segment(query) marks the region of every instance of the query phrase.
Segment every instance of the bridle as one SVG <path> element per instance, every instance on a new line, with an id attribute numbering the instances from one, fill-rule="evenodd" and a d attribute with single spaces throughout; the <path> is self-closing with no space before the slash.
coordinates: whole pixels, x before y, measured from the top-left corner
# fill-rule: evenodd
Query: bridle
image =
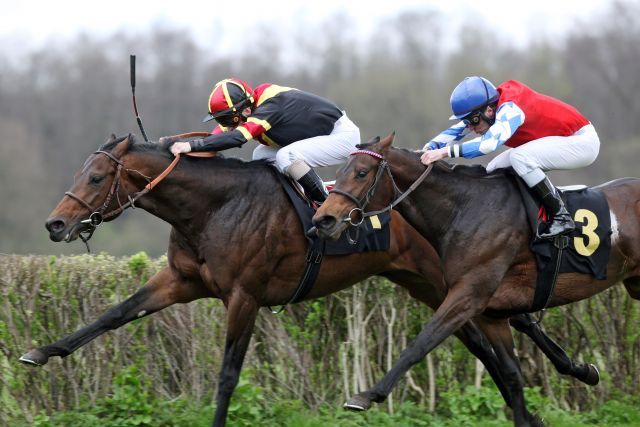
<path id="1" fill-rule="evenodd" d="M 432 170 L 433 164 L 428 165 L 426 169 L 406 191 L 402 192 L 397 185 L 392 174 L 388 161 L 379 153 L 369 150 L 356 150 L 349 155 L 365 154 L 380 160 L 376 174 L 370 186 L 361 199 L 348 192 L 335 188 L 331 189 L 328 193 L 335 193 L 345 197 L 354 203 L 356 207 L 350 210 L 346 217 L 339 222 L 345 222 L 354 227 L 359 227 L 367 217 L 378 215 L 387 212 L 391 210 L 405 199 L 408 195 L 414 191 Z M 394 197 L 399 196 L 386 207 L 382 209 L 374 211 L 364 212 L 364 210 L 371 200 L 380 181 L 385 172 L 389 175 L 394 189 Z M 352 218 L 354 214 L 360 215 L 360 220 L 354 222 Z"/>
<path id="2" fill-rule="evenodd" d="M 118 215 L 128 208 L 135 208 L 135 202 L 150 191 L 172 171 L 180 159 L 180 154 L 176 155 L 172 162 L 162 173 L 152 180 L 137 170 L 124 168 L 124 163 L 110 152 L 99 150 L 92 153 L 95 155 L 101 154 L 107 156 L 110 160 L 116 164 L 116 169 L 115 176 L 105 200 L 101 206 L 95 209 L 87 202 L 75 194 L 69 191 L 65 192 L 65 195 L 76 201 L 85 208 L 86 208 L 91 215 L 86 219 L 79 222 L 87 227 L 78 233 L 80 238 L 85 244 L 89 253 L 90 251 L 88 242 L 98 226 L 108 219 Z M 119 193 L 123 168 L 125 172 L 135 172 L 146 179 L 148 183 L 142 190 L 127 195 L 127 200 L 124 204 L 120 199 Z M 193 157 L 212 157 L 217 154 L 214 152 L 196 152 L 186 154 Z M 114 196 L 115 196 L 118 203 L 118 207 L 105 214 L 106 209 L 109 207 Z"/>
<path id="3" fill-rule="evenodd" d="M 71 198 L 87 209 L 90 214 L 88 218 L 79 222 L 89 227 L 79 233 L 79 236 L 86 246 L 89 252 L 88 241 L 92 236 L 96 228 L 103 223 L 104 220 L 113 216 L 125 209 L 122 204 L 117 193 L 119 192 L 121 180 L 121 172 L 124 166 L 123 162 L 112 154 L 105 151 L 100 150 L 93 153 L 94 155 L 101 154 L 106 156 L 117 165 L 115 176 L 103 205 L 95 209 L 87 202 L 80 197 L 70 191 L 64 193 Z M 110 204 L 114 194 L 121 209 L 113 211 L 104 216 L 104 212 Z M 131 196 L 128 197 L 131 201 Z"/>

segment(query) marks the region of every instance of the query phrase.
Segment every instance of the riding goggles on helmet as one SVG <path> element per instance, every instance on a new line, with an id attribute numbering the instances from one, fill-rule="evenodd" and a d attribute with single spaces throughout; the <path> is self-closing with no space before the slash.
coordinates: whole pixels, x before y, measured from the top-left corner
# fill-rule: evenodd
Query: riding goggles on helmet
<path id="1" fill-rule="evenodd" d="M 483 117 L 482 111 L 477 110 L 473 112 L 461 120 L 467 126 L 475 126 L 479 125 Z"/>
<path id="2" fill-rule="evenodd" d="M 222 126 L 225 127 L 233 127 L 237 125 L 238 125 L 241 120 L 241 118 L 240 114 L 224 114 L 226 115 L 215 116 L 213 117 L 216 121 L 218 123 Z"/>

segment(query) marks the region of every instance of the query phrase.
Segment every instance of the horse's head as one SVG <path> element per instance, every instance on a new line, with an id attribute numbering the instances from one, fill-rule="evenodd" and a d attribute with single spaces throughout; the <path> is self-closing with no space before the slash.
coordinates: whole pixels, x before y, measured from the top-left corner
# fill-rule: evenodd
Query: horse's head
<path id="1" fill-rule="evenodd" d="M 81 170 L 74 175 L 74 183 L 51 213 L 45 224 L 50 234 L 50 239 L 54 241 L 64 240 L 68 242 L 75 240 L 84 232 L 90 232 L 104 220 L 110 220 L 115 218 L 122 212 L 121 205 L 121 200 L 127 200 L 126 186 L 123 182 L 126 173 L 123 169 L 122 157 L 126 154 L 133 139 L 132 135 L 120 138 L 113 136 L 86 160 Z"/>
<path id="2" fill-rule="evenodd" d="M 391 147 L 394 137 L 394 133 L 382 139 L 377 137 L 366 143 L 358 145 L 358 150 L 352 153 L 347 162 L 338 170 L 335 184 L 327 199 L 317 211 L 313 218 L 313 222 L 318 231 L 318 235 L 324 238 L 337 239 L 348 226 L 358 225 L 363 221 L 365 208 L 370 211 L 389 205 L 395 195 L 393 181 L 385 157 Z"/>

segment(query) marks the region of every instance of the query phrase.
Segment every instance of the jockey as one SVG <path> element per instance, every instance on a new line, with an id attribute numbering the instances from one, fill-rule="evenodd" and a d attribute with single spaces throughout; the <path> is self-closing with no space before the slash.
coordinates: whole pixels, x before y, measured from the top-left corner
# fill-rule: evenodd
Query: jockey
<path id="1" fill-rule="evenodd" d="M 274 163 L 278 169 L 298 182 L 310 198 L 321 204 L 327 197 L 327 192 L 321 179 L 312 168 L 339 164 L 344 161 L 360 142 L 360 129 L 332 102 L 313 94 L 292 88 L 266 83 L 253 89 L 245 82 L 236 78 L 229 78 L 216 83 L 209 97 L 209 112 L 203 121 L 216 120 L 218 124 L 207 137 L 186 142 L 176 142 L 169 148 L 174 155 L 191 151 L 219 151 L 240 146 L 254 138 L 261 144 L 253 150 L 253 160 L 265 159 Z"/>
<path id="2" fill-rule="evenodd" d="M 457 157 L 472 158 L 490 153 L 503 144 L 511 148 L 494 157 L 487 166 L 487 172 L 511 166 L 540 199 L 553 218 L 546 233 L 539 235 L 545 239 L 568 233 L 575 229 L 575 225 L 562 200 L 544 171 L 560 169 L 574 169 L 590 165 L 598 156 L 600 144 L 599 138 L 592 124 L 574 107 L 554 98 L 536 92 L 519 81 L 509 80 L 496 87 L 484 77 L 472 76 L 464 79 L 453 91 L 450 100 L 452 112 L 451 120 L 458 120 L 455 124 L 425 144 L 421 158 L 422 163 L 426 165 L 447 157 Z M 475 138 L 463 143 L 459 142 L 469 134 L 476 134 Z"/>

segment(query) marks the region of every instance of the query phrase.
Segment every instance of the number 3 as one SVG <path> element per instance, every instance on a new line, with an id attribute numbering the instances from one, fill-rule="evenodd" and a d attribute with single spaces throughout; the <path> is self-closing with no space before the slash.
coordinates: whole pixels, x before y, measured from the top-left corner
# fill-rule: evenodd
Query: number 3
<path id="1" fill-rule="evenodd" d="M 574 215 L 574 221 L 579 222 L 583 222 L 582 231 L 583 237 L 574 237 L 574 246 L 577 252 L 581 255 L 588 257 L 596 251 L 600 243 L 600 239 L 595 231 L 598 225 L 598 220 L 596 215 L 592 211 L 585 209 L 578 209 Z M 588 245 L 585 245 L 585 236 L 588 240 Z"/>

